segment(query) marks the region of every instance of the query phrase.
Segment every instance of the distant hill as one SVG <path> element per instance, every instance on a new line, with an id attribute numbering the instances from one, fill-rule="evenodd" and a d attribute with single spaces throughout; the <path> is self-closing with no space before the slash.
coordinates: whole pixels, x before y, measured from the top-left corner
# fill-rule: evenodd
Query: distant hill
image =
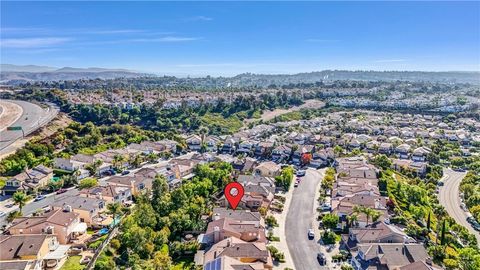
<path id="1" fill-rule="evenodd" d="M 3 72 L 49 72 L 57 70 L 59 68 L 45 66 L 29 65 L 19 65 L 5 64 L 1 64 L 0 67 L 0 71 Z"/>
<path id="2" fill-rule="evenodd" d="M 144 83 L 159 86 L 183 85 L 198 88 L 245 87 L 268 87 L 272 85 L 280 86 L 304 84 L 314 84 L 321 81 L 326 83 L 336 81 L 399 81 L 445 83 L 467 83 L 480 85 L 480 72 L 462 72 L 458 71 L 448 72 L 395 71 L 362 71 L 328 70 L 305 73 L 291 74 L 279 74 L 275 75 L 246 73 L 231 77 L 215 77 L 211 76 L 195 78 L 180 78 L 172 76 L 157 76 L 124 69 L 110 69 L 93 67 L 89 68 L 83 68 L 67 67 L 59 68 L 40 66 L 20 66 L 5 64 L 1 64 L 0 83 L 7 84 L 19 84 L 27 82 L 40 81 L 55 81 L 89 79 L 104 79 L 135 78 L 149 76 Z"/>
<path id="3" fill-rule="evenodd" d="M 1 64 L 0 71 L 0 83 L 13 84 L 17 84 L 32 81 L 54 81 L 67 80 L 90 79 L 104 79 L 127 78 L 132 78 L 149 75 L 151 74 L 140 73 L 124 69 L 114 69 L 98 68 L 94 67 L 90 68 L 79 68 L 67 67 L 59 68 L 44 66 L 27 65 L 23 66 L 8 64 Z"/>
<path id="4" fill-rule="evenodd" d="M 423 81 L 428 82 L 457 83 L 465 83 L 480 84 L 480 72 L 431 72 L 409 71 L 356 71 L 334 70 L 326 70 L 316 72 L 292 74 L 292 75 L 283 74 L 275 75 L 253 74 L 249 73 L 241 74 L 231 78 L 226 79 L 234 86 L 255 86 L 266 87 L 270 85 L 283 85 L 305 83 L 313 83 L 321 81 L 351 80 L 356 81 L 404 81 L 419 82 Z"/>

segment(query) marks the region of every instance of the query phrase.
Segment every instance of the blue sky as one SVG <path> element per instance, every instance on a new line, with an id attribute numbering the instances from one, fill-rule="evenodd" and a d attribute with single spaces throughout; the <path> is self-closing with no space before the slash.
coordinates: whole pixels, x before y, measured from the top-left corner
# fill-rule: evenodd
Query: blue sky
<path id="1" fill-rule="evenodd" d="M 480 2 L 235 2 L 9 2 L 1 1 L 1 63 L 57 66 L 124 68 L 161 74 L 186 75 L 233 75 L 244 72 L 265 73 L 294 73 L 329 69 L 370 70 L 421 70 L 434 71 L 457 70 L 480 70 Z"/>

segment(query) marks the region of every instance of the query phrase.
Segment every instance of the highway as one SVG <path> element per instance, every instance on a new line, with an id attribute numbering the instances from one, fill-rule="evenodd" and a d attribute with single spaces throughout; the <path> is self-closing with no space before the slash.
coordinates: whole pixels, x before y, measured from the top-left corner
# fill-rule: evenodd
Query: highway
<path id="1" fill-rule="evenodd" d="M 467 228 L 470 232 L 476 236 L 478 243 L 480 243 L 480 233 L 473 228 L 466 220 L 467 216 L 465 211 L 461 208 L 461 204 L 459 192 L 459 187 L 462 179 L 465 177 L 466 173 L 464 172 L 457 172 L 450 169 L 444 169 L 444 180 L 443 178 L 444 186 L 440 187 L 439 196 L 439 201 L 441 205 L 443 205 L 450 216 L 455 219 L 456 222 Z"/>
<path id="2" fill-rule="evenodd" d="M 316 258 L 317 254 L 320 250 L 320 246 L 318 243 L 320 235 L 315 235 L 315 240 L 309 240 L 307 236 L 308 229 L 319 225 L 315 220 L 316 213 L 314 205 L 316 190 L 322 178 L 321 173 L 312 169 L 308 169 L 299 186 L 294 190 L 288 213 L 286 219 L 286 240 L 296 270 L 328 269 L 329 268 L 320 266 Z"/>
<path id="3" fill-rule="evenodd" d="M 9 126 L 21 126 L 26 136 L 34 131 L 40 127 L 46 124 L 52 120 L 57 115 L 59 111 L 57 107 L 52 104 L 45 109 L 35 104 L 29 102 L 16 100 L 1 100 L 4 102 L 8 102 L 16 104 L 21 107 L 23 111 L 20 117 L 12 124 Z M 3 150 L 23 136 L 22 131 L 12 131 L 4 130 L 0 129 L 0 150 L 1 155 Z"/>

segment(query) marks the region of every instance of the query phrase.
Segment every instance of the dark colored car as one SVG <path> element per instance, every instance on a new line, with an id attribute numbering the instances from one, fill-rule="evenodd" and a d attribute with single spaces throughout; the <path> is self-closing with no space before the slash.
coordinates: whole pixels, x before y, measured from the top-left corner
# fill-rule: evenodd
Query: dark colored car
<path id="1" fill-rule="evenodd" d="M 68 191 L 66 190 L 68 189 L 62 189 L 64 188 L 60 189 L 55 193 L 58 194 L 62 194 Z"/>
<path id="2" fill-rule="evenodd" d="M 126 170 L 122 172 L 121 175 L 127 175 L 131 172 L 127 170 Z"/>
<path id="3" fill-rule="evenodd" d="M 475 221 L 471 223 L 471 225 L 475 230 L 480 231 L 480 224 L 477 222 Z"/>
<path id="4" fill-rule="evenodd" d="M 468 216 L 470 217 L 467 217 L 466 221 L 467 219 L 467 223 L 468 222 L 472 224 L 472 223 L 476 221 L 475 220 L 472 216 Z"/>
<path id="5" fill-rule="evenodd" d="M 322 253 L 318 253 L 317 256 L 317 261 L 318 261 L 320 265 L 324 266 L 326 263 L 326 258 L 324 254 Z"/>

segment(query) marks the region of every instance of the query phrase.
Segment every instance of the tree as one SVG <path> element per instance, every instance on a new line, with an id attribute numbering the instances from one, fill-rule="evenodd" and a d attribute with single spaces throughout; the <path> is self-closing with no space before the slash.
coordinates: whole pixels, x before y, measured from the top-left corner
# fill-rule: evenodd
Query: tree
<path id="1" fill-rule="evenodd" d="M 459 259 L 460 269 L 465 270 L 475 270 L 480 269 L 480 255 L 478 251 L 472 248 L 468 247 L 460 250 L 459 255 Z"/>
<path id="2" fill-rule="evenodd" d="M 172 264 L 172 260 L 168 253 L 162 251 L 158 251 L 154 253 L 153 257 L 153 261 L 155 266 L 155 270 L 167 270 L 171 269 Z"/>
<path id="3" fill-rule="evenodd" d="M 444 219 L 442 224 L 441 235 L 441 245 L 444 245 L 445 244 L 445 240 L 446 224 L 446 220 Z"/>
<path id="4" fill-rule="evenodd" d="M 339 221 L 339 217 L 335 214 L 329 213 L 325 215 L 324 215 L 322 219 L 323 225 L 327 228 L 332 229 L 332 230 L 336 228 Z"/>
<path id="5" fill-rule="evenodd" d="M 277 227 L 278 225 L 278 223 L 275 217 L 273 216 L 267 216 L 265 219 L 266 224 L 271 227 Z"/>
<path id="6" fill-rule="evenodd" d="M 82 180 L 81 180 L 79 184 L 79 189 L 85 189 L 94 187 L 98 185 L 98 180 L 94 178 L 87 178 Z"/>
<path id="7" fill-rule="evenodd" d="M 12 222 L 14 219 L 22 216 L 22 213 L 19 211 L 13 211 L 9 213 L 7 217 L 7 221 L 10 222 Z"/>
<path id="8" fill-rule="evenodd" d="M 19 212 L 22 213 L 22 210 L 23 208 L 26 204 L 29 199 L 29 196 L 25 193 L 21 191 L 17 191 L 13 194 L 12 198 L 15 204 L 18 205 L 19 209 Z"/>
<path id="9" fill-rule="evenodd" d="M 80 172 L 77 170 L 76 170 L 71 174 L 67 174 L 62 176 L 63 184 L 65 186 L 73 186 L 78 184 L 78 179 L 77 177 Z"/>
<path id="10" fill-rule="evenodd" d="M 428 213 L 427 222 L 427 229 L 430 233 L 431 221 L 431 212 Z"/>
<path id="11" fill-rule="evenodd" d="M 373 163 L 384 170 L 391 168 L 392 164 L 392 162 L 386 155 L 382 154 L 376 156 Z"/>
<path id="12" fill-rule="evenodd" d="M 352 227 L 357 223 L 358 219 L 358 215 L 354 213 L 350 214 L 352 215 L 347 216 L 347 224 L 349 228 Z"/>
<path id="13" fill-rule="evenodd" d="M 107 205 L 107 209 L 108 213 L 112 215 L 114 219 L 114 225 L 115 227 L 118 223 L 117 217 L 122 213 L 122 207 L 120 203 L 116 202 L 115 202 Z"/>

